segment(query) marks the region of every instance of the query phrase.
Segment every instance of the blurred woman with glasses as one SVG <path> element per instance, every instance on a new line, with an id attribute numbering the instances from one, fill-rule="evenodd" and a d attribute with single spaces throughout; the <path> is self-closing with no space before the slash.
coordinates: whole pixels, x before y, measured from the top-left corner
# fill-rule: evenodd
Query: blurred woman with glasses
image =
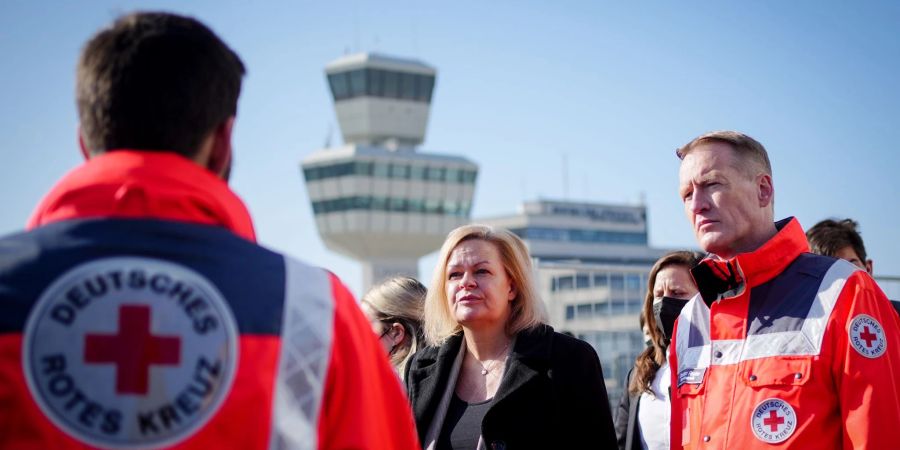
<path id="1" fill-rule="evenodd" d="M 424 339 L 422 327 L 422 314 L 427 288 L 414 278 L 399 276 L 387 280 L 369 290 L 362 298 L 361 307 L 389 356 L 391 363 L 399 375 L 403 375 L 408 361 L 417 350 L 423 347 Z"/>

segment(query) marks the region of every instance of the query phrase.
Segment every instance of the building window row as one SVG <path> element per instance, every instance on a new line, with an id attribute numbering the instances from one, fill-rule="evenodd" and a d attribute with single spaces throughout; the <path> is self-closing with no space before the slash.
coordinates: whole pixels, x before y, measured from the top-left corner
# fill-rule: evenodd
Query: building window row
<path id="1" fill-rule="evenodd" d="M 390 163 L 366 161 L 351 161 L 322 166 L 303 168 L 304 176 L 307 182 L 330 178 L 356 175 L 383 178 L 474 184 L 477 174 L 476 170 L 441 167 L 433 167 L 400 163 Z"/>
<path id="2" fill-rule="evenodd" d="M 430 102 L 435 82 L 435 76 L 370 68 L 363 68 L 344 72 L 329 74 L 328 80 L 335 101 L 364 96 L 368 96 L 424 102 Z"/>
<path id="3" fill-rule="evenodd" d="M 627 232 L 596 230 L 552 228 L 530 227 L 510 230 L 524 239 L 553 241 L 599 243 L 640 245 L 647 245 L 648 240 L 646 232 Z"/>
<path id="4" fill-rule="evenodd" d="M 643 303 L 643 298 L 629 297 L 631 298 L 617 297 L 613 297 L 608 301 L 589 303 L 570 304 L 566 306 L 565 321 L 582 320 L 604 317 L 639 314 Z"/>
<path id="5" fill-rule="evenodd" d="M 580 333 L 576 336 L 580 339 L 592 345 L 598 353 L 601 361 L 605 359 L 609 360 L 609 364 L 604 364 L 604 369 L 614 366 L 613 360 L 623 354 L 628 356 L 628 366 L 626 370 L 631 368 L 635 358 L 640 351 L 645 347 L 643 333 L 638 327 L 638 323 L 635 323 L 634 329 L 626 331 L 595 331 Z"/>
<path id="6" fill-rule="evenodd" d="M 627 374 L 632 368 L 638 354 L 645 348 L 642 331 L 637 328 L 639 324 L 635 323 L 635 329 L 628 331 L 598 331 L 579 333 L 577 337 L 591 345 L 597 353 L 601 363 L 605 379 L 618 381 L 615 385 L 608 387 L 608 394 L 611 408 L 615 408 L 621 396 L 627 388 Z"/>
<path id="7" fill-rule="evenodd" d="M 599 272 L 595 273 L 585 272 L 580 273 L 556 276 L 551 279 L 551 291 L 561 291 L 600 288 L 609 288 L 614 293 L 625 291 L 632 293 L 643 293 L 648 277 L 634 273 L 610 272 Z"/>
<path id="8" fill-rule="evenodd" d="M 620 209 L 602 206 L 575 205 L 569 204 L 547 203 L 544 208 L 550 215 L 567 215 L 575 217 L 585 217 L 595 221 L 638 224 L 646 221 L 646 212 L 633 209 L 624 210 Z"/>
<path id="9" fill-rule="evenodd" d="M 408 212 L 467 217 L 471 206 L 469 202 L 459 202 L 442 200 L 391 198 L 367 196 L 354 196 L 328 200 L 314 201 L 313 206 L 314 215 L 355 210 L 397 212 Z"/>

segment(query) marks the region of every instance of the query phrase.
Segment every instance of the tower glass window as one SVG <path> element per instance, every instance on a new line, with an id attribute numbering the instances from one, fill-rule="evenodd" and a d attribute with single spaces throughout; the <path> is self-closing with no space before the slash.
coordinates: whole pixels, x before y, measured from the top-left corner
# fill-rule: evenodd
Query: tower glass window
<path id="1" fill-rule="evenodd" d="M 416 75 L 409 73 L 400 73 L 401 87 L 401 93 L 400 98 L 405 99 L 416 99 Z"/>
<path id="2" fill-rule="evenodd" d="M 427 172 L 427 176 L 428 180 L 435 181 L 443 181 L 444 179 L 445 169 L 442 167 L 430 167 Z"/>
<path id="3" fill-rule="evenodd" d="M 396 164 L 391 164 L 390 169 L 390 177 L 400 179 L 409 179 L 410 168 L 407 164 L 400 164 L 394 163 Z"/>
<path id="4" fill-rule="evenodd" d="M 384 96 L 384 87 L 385 71 L 376 69 L 367 69 L 368 79 L 367 94 L 373 96 Z"/>
<path id="5" fill-rule="evenodd" d="M 399 95 L 399 75 L 397 72 L 385 71 L 384 76 L 384 96 L 390 98 L 397 98 Z"/>
<path id="6" fill-rule="evenodd" d="M 414 180 L 425 180 L 425 173 L 426 167 L 419 165 L 411 165 L 411 171 L 410 178 Z"/>
<path id="7" fill-rule="evenodd" d="M 350 97 L 356 97 L 361 96 L 366 94 L 366 75 L 363 69 L 353 70 L 354 71 L 349 72 L 350 86 Z"/>
<path id="8" fill-rule="evenodd" d="M 336 73 L 328 76 L 329 83 L 335 100 L 341 100 L 349 97 L 350 91 L 348 81 L 347 73 Z"/>
<path id="9" fill-rule="evenodd" d="M 377 177 L 386 178 L 389 174 L 389 165 L 386 163 L 375 163 L 374 166 L 373 175 Z"/>
<path id="10" fill-rule="evenodd" d="M 435 82 L 435 77 L 427 75 L 418 75 L 419 81 L 416 99 L 420 101 L 430 102 Z"/>
<path id="11" fill-rule="evenodd" d="M 344 72 L 329 74 L 328 81 L 335 101 L 364 96 L 409 100 L 421 102 L 431 102 L 436 77 L 429 75 L 370 68 L 361 68 Z"/>

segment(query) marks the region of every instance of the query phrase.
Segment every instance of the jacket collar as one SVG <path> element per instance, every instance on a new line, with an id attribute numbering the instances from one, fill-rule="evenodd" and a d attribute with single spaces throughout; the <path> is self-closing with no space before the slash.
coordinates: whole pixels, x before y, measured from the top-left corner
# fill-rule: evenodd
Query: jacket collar
<path id="1" fill-rule="evenodd" d="M 444 394 L 463 342 L 463 335 L 461 333 L 450 337 L 439 347 L 429 347 L 416 354 L 406 378 L 409 388 L 408 394 L 413 401 L 414 415 L 419 423 L 419 436 L 424 446 L 429 425 L 422 423 L 422 419 L 432 420 L 443 417 L 444 412 L 437 411 L 441 399 Z M 552 354 L 552 339 L 553 329 L 547 325 L 540 325 L 533 329 L 522 331 L 516 336 L 501 383 L 492 403 L 497 404 L 535 377 L 549 368 Z"/>
<path id="2" fill-rule="evenodd" d="M 229 188 L 227 184 L 209 171 L 190 160 L 172 152 L 153 152 L 129 150 L 113 150 L 92 158 L 66 175 L 51 190 L 38 205 L 27 225 L 28 229 L 57 221 L 80 218 L 99 217 L 156 218 L 222 226 L 251 241 L 256 241 L 253 225 L 245 205 Z"/>
<path id="3" fill-rule="evenodd" d="M 547 325 L 540 325 L 535 328 L 521 331 L 515 338 L 515 342 L 511 351 L 504 376 L 492 403 L 497 404 L 541 373 L 549 369 L 552 349 L 552 340 L 553 328 Z"/>
<path id="4" fill-rule="evenodd" d="M 413 400 L 414 417 L 419 421 L 427 417 L 429 421 L 435 417 L 438 405 L 444 393 L 454 365 L 463 342 L 463 337 L 461 333 L 450 337 L 440 347 L 429 347 L 417 353 L 411 364 L 406 377 L 409 388 L 408 396 Z M 429 428 L 424 423 L 420 423 L 418 429 L 420 440 L 425 446 L 425 434 Z"/>
<path id="5" fill-rule="evenodd" d="M 730 297 L 736 295 L 745 287 L 753 288 L 770 280 L 780 273 L 802 253 L 809 251 L 809 246 L 802 228 L 796 218 L 790 217 L 775 223 L 777 233 L 763 245 L 755 251 L 739 254 L 728 260 L 720 260 L 713 257 L 708 257 L 690 271 L 700 289 L 701 296 L 708 303 L 720 297 Z"/>

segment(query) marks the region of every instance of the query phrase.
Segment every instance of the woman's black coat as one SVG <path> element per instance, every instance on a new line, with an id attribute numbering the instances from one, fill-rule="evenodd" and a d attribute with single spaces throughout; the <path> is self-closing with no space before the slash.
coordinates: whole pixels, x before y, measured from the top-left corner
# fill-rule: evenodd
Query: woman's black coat
<path id="1" fill-rule="evenodd" d="M 542 325 L 519 333 L 509 357 L 503 379 L 482 422 L 482 435 L 487 448 L 497 450 L 586 448 L 616 449 L 616 438 L 601 367 L 595 351 L 588 343 L 554 332 L 550 326 Z M 426 445 L 424 439 L 446 387 L 453 364 L 462 344 L 462 334 L 450 337 L 441 347 L 429 347 L 417 353 L 409 364 L 406 378 L 407 388 L 422 445 Z"/>
<path id="2" fill-rule="evenodd" d="M 615 429 L 617 436 L 617 441 L 619 450 L 641 450 L 642 446 L 638 425 L 637 416 L 641 394 L 632 394 L 628 391 L 634 371 L 633 367 L 626 377 L 625 390 L 621 398 L 615 417 Z"/>

